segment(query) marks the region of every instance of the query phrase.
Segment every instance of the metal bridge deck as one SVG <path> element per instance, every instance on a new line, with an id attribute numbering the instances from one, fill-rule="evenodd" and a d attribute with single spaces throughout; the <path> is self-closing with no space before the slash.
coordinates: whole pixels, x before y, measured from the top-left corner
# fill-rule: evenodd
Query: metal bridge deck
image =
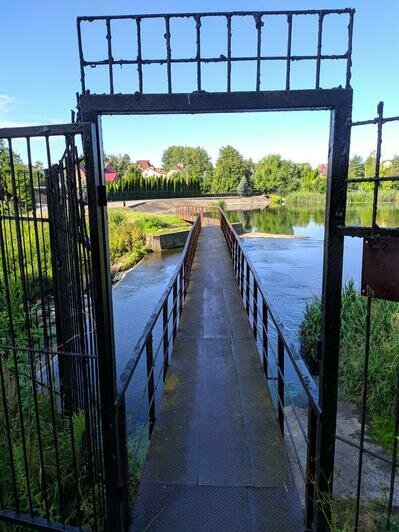
<path id="1" fill-rule="evenodd" d="M 160 408 L 136 502 L 132 530 L 171 531 L 296 531 L 304 529 L 301 505 L 294 485 L 283 442 L 271 404 L 250 326 L 239 295 L 229 254 L 219 226 L 209 226 L 202 229 L 194 261 L 189 289 L 167 378 Z"/>

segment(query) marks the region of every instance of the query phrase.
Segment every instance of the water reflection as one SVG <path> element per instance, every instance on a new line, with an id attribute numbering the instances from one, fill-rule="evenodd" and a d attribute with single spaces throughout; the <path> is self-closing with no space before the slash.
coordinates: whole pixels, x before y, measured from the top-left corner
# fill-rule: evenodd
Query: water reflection
<path id="1" fill-rule="evenodd" d="M 231 222 L 241 222 L 245 230 L 249 232 L 259 232 L 276 234 L 299 235 L 320 239 L 324 238 L 324 227 L 325 213 L 323 208 L 295 207 L 280 206 L 261 210 L 239 211 L 231 211 L 227 213 L 228 217 Z M 372 219 L 372 208 L 368 205 L 354 207 L 349 205 L 346 216 L 346 225 L 365 226 L 370 226 Z M 399 209 L 391 205 L 386 205 L 382 204 L 378 209 L 377 223 L 382 227 L 399 227 Z"/>

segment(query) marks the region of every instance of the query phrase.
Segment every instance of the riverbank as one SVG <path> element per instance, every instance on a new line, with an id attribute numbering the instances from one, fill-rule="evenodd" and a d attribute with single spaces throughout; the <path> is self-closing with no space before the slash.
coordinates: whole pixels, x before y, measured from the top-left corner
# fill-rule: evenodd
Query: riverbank
<path id="1" fill-rule="evenodd" d="M 288 207 L 324 207 L 326 197 L 325 193 L 320 193 L 297 191 L 299 192 L 292 192 L 285 197 L 279 196 L 272 196 L 272 203 L 274 205 L 283 204 Z M 372 205 L 373 199 L 373 191 L 348 191 L 347 204 L 350 205 Z M 399 206 L 399 190 L 388 190 L 380 189 L 378 195 L 379 203 L 390 204 L 395 206 Z"/>
<path id="2" fill-rule="evenodd" d="M 270 204 L 270 199 L 264 195 L 245 197 L 241 196 L 230 196 L 222 197 L 218 196 L 210 197 L 178 198 L 159 199 L 149 200 L 136 200 L 126 201 L 124 205 L 123 202 L 108 202 L 108 208 L 120 208 L 124 206 L 129 209 L 135 212 L 146 212 L 156 214 L 170 214 L 175 212 L 177 208 L 192 206 L 200 208 L 212 206 L 222 203 L 225 210 L 243 210 L 266 209 Z"/>
<path id="3" fill-rule="evenodd" d="M 109 243 L 112 279 L 118 281 L 121 277 L 121 273 L 130 269 L 137 264 L 149 253 L 153 251 L 146 237 L 149 235 L 160 235 L 163 233 L 169 233 L 173 231 L 183 231 L 191 226 L 179 217 L 171 214 L 154 214 L 133 212 L 127 208 L 115 208 L 109 210 L 108 214 L 109 222 Z"/>

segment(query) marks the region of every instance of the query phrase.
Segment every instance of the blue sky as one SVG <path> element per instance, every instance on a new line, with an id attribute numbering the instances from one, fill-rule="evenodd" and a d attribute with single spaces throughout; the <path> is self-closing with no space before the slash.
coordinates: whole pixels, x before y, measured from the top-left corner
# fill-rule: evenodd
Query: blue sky
<path id="1" fill-rule="evenodd" d="M 328 0 L 286 1 L 230 0 L 142 1 L 70 0 L 66 2 L 51 0 L 12 0 L 8 0 L 2 8 L 2 30 L 0 38 L 2 53 L 0 76 L 0 126 L 68 122 L 75 103 L 75 94 L 79 89 L 79 71 L 75 19 L 79 15 L 131 14 L 153 12 L 206 11 L 243 9 L 254 10 L 332 8 L 354 7 L 357 11 L 355 18 L 352 77 L 354 92 L 354 119 L 374 117 L 377 102 L 384 99 L 386 115 L 399 115 L 399 0 Z M 162 151 L 170 144 L 203 145 L 214 158 L 220 146 L 229 143 L 240 149 L 244 155 L 255 160 L 269 153 L 278 152 L 297 161 L 309 160 L 314 165 L 327 159 L 328 112 L 307 113 L 282 113 L 230 115 L 116 117 L 108 117 L 103 120 L 105 148 L 107 152 L 128 152 L 133 159 L 151 158 L 158 165 Z M 294 29 L 293 44 L 295 53 L 308 53 L 315 49 L 315 27 L 305 22 Z M 204 52 L 217 55 L 224 52 L 225 36 L 216 24 L 204 29 Z M 104 31 L 94 25 L 87 34 L 86 47 L 89 58 L 105 58 Z M 115 57 L 135 53 L 132 45 L 134 37 L 126 26 L 114 27 Z M 326 26 L 326 50 L 340 53 L 340 43 L 345 43 L 344 29 L 337 17 Z M 255 41 L 248 37 L 250 28 L 243 25 L 235 27 L 237 38 L 233 45 L 233 54 L 253 53 Z M 354 133 L 352 151 L 366 155 L 374 146 L 374 133 L 364 128 Z M 399 151 L 399 129 L 393 126 L 386 128 L 383 157 L 388 158 Z M 253 88 L 253 69 L 243 67 L 233 73 L 233 89 Z M 181 29 L 181 38 L 173 43 L 173 52 L 193 56 L 193 33 Z M 175 70 L 174 75 L 174 90 L 194 90 L 192 72 Z M 276 23 L 268 32 L 268 53 L 278 52 L 286 40 Z M 143 48 L 148 55 L 155 54 L 160 30 L 149 24 Z M 162 91 L 163 87 L 159 73 L 156 68 L 145 74 L 144 87 L 145 91 Z M 209 90 L 219 89 L 225 70 L 204 71 L 204 83 Z M 277 88 L 282 81 L 281 71 L 274 67 L 262 73 L 265 88 Z M 299 88 L 306 86 L 311 71 L 304 67 L 293 72 L 293 82 Z M 337 67 L 322 70 L 322 86 L 334 85 Z M 134 76 L 118 71 L 115 77 L 124 89 Z"/>

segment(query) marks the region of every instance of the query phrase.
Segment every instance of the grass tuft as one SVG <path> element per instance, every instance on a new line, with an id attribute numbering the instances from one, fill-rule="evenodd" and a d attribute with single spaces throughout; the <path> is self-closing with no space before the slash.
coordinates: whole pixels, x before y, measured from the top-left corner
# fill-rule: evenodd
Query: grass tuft
<path id="1" fill-rule="evenodd" d="M 397 303 L 373 298 L 371 309 L 371 326 L 367 410 L 372 431 L 376 440 L 389 450 L 393 448 L 394 426 L 395 404 L 398 391 L 397 386 L 399 375 L 399 307 Z M 363 386 L 365 342 L 365 330 L 367 299 L 361 295 L 355 287 L 354 282 L 350 281 L 343 290 L 342 299 L 339 376 L 340 392 L 343 397 L 360 405 L 362 400 Z M 300 330 L 300 337 L 303 356 L 311 368 L 314 363 L 313 354 L 313 346 L 320 333 L 321 313 L 321 299 L 316 299 L 306 307 Z"/>

